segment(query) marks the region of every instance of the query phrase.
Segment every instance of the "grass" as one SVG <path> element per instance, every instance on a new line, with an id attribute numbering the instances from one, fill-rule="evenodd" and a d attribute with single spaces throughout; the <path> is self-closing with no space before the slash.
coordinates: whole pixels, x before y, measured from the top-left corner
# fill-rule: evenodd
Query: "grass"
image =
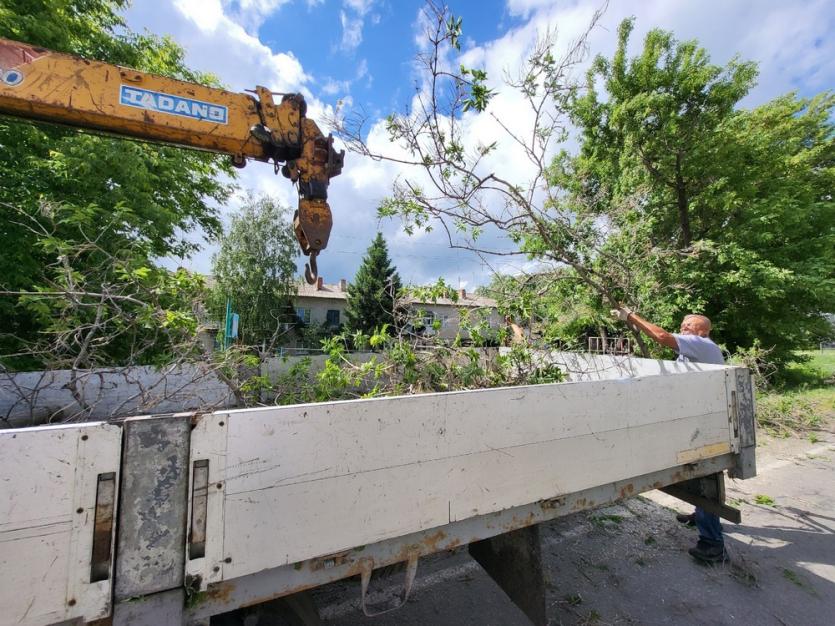
<path id="1" fill-rule="evenodd" d="M 817 441 L 817 435 L 809 432 L 821 429 L 835 417 L 835 351 L 812 351 L 799 353 L 800 359 L 788 367 L 783 377 L 784 381 L 781 387 L 758 395 L 756 406 L 758 425 L 770 434 L 780 437 L 796 436 L 808 433 L 810 440 Z"/>
<path id="2" fill-rule="evenodd" d="M 582 604 L 583 600 L 582 596 L 578 593 L 565 596 L 564 601 L 568 604 L 572 606 L 577 606 Z"/>
<path id="3" fill-rule="evenodd" d="M 775 500 L 770 496 L 762 494 L 756 494 L 754 500 L 756 504 L 775 507 L 776 505 Z"/>
<path id="4" fill-rule="evenodd" d="M 600 515 L 593 515 L 588 518 L 596 527 L 606 527 L 612 525 L 619 525 L 623 521 L 624 517 L 620 515 L 612 514 L 604 514 Z"/>
<path id="5" fill-rule="evenodd" d="M 788 568 L 783 568 L 782 573 L 783 577 L 790 582 L 800 588 L 816 596 L 818 596 L 814 588 L 798 573 Z"/>

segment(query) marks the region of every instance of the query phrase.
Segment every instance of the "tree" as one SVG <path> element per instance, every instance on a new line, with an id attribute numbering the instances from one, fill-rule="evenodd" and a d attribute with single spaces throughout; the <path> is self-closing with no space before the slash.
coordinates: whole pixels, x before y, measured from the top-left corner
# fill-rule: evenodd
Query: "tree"
<path id="1" fill-rule="evenodd" d="M 381 233 L 377 233 L 365 256 L 353 282 L 349 285 L 347 294 L 346 329 L 351 332 L 359 331 L 370 335 L 387 324 L 390 329 L 394 329 L 394 313 L 395 301 L 401 288 L 400 278 L 389 258 L 386 244 Z"/>
<path id="2" fill-rule="evenodd" d="M 0 186 L 0 288 L 8 292 L 29 291 L 50 287 L 49 269 L 55 260 L 55 249 L 41 243 L 42 230 L 32 227 L 32 220 L 38 221 L 42 205 L 60 206 L 63 218 L 55 223 L 50 236 L 72 247 L 83 247 L 89 240 L 110 257 L 122 257 L 128 251 L 139 256 L 133 265 L 155 269 L 154 258 L 171 255 L 186 256 L 199 247 L 187 235 L 200 228 L 208 238 L 219 234 L 220 224 L 214 204 L 224 202 L 231 187 L 219 181 L 218 174 L 232 172 L 226 161 L 215 155 L 82 133 L 54 126 L 5 119 L 0 122 L 0 167 L 3 171 Z M 0 7 L 0 35 L 52 49 L 192 81 L 215 83 L 213 78 L 190 71 L 183 62 L 183 51 L 170 39 L 128 32 L 118 12 L 129 4 L 121 0 L 9 0 Z M 35 344 L 47 321 L 17 296 L 0 297 L 0 315 L 4 320 L 4 334 L 0 336 L 0 355 L 26 352 L 26 345 Z M 86 255 L 77 256 L 75 270 L 82 273 L 93 292 L 102 292 L 94 286 L 108 279 L 105 274 L 96 274 L 103 265 L 94 260 L 85 266 Z"/>
<path id="3" fill-rule="evenodd" d="M 486 255 L 525 255 L 534 261 L 535 293 L 566 298 L 585 313 L 578 321 L 585 327 L 605 327 L 608 309 L 625 301 L 666 327 L 675 327 L 685 312 L 700 311 L 714 319 L 718 338 L 732 351 L 761 345 L 781 362 L 822 331 L 822 312 L 833 310 L 833 215 L 831 194 L 833 170 L 832 96 L 827 93 L 807 101 L 790 95 L 750 112 L 737 107 L 755 81 L 756 66 L 735 59 L 724 67 L 715 66 L 695 42 L 677 42 L 670 33 L 652 30 L 639 57 L 629 60 L 626 51 L 632 20 L 620 25 L 618 50 L 612 60 L 595 59 L 584 87 L 570 78 L 586 51 L 584 34 L 558 56 L 552 31 L 544 33 L 518 71 L 501 82 L 460 64 L 461 19 L 431 1 L 423 15 L 427 41 L 418 60 L 421 71 L 415 96 L 406 112 L 390 115 L 384 124 L 397 153 L 370 141 L 362 114 L 346 113 L 339 128 L 350 149 L 373 158 L 388 159 L 408 168 L 378 214 L 404 218 L 407 230 L 443 228 L 451 245 Z M 581 152 L 577 158 L 557 150 L 572 123 L 580 128 Z M 524 293 L 500 301 L 503 312 L 512 314 Z M 578 324 L 545 328 L 544 336 L 557 336 Z M 650 350 L 639 335 L 632 333 L 643 354 Z M 514 283 L 521 289 L 530 288 L 525 276 Z M 513 111 L 512 117 L 498 115 L 498 110 Z"/>
<path id="4" fill-rule="evenodd" d="M 534 273 L 542 277 L 542 282 L 570 280 L 587 286 L 610 306 L 617 304 L 618 294 L 609 280 L 609 271 L 594 264 L 607 233 L 593 216 L 580 213 L 562 187 L 553 185 L 552 161 L 557 145 L 566 139 L 569 122 L 568 108 L 575 84 L 572 75 L 586 55 L 587 36 L 602 14 L 598 11 L 592 15 L 587 29 L 558 54 L 555 30 L 543 32 L 515 72 L 509 69 L 503 82 L 497 81 L 482 69 L 466 67 L 461 61 L 462 19 L 452 14 L 448 8 L 428 1 L 421 20 L 426 44 L 417 60 L 419 76 L 415 95 L 407 110 L 389 115 L 384 122 L 389 141 L 379 147 L 369 139 L 366 116 L 360 111 L 346 111 L 332 123 L 351 151 L 380 160 L 390 160 L 407 169 L 378 210 L 379 217 L 401 217 L 407 233 L 441 227 L 452 248 L 467 249 L 485 257 L 527 257 L 537 261 Z M 499 310 L 505 315 L 518 315 L 518 293 L 499 302 Z M 513 117 L 502 117 L 491 108 L 496 99 L 502 99 L 500 110 L 513 111 Z M 573 274 L 566 276 L 565 267 L 573 268 Z"/>
<path id="5" fill-rule="evenodd" d="M 222 319 L 227 297 L 231 300 L 233 308 L 240 316 L 239 336 L 244 344 L 251 345 L 266 343 L 270 350 L 282 332 L 281 321 L 288 321 L 292 295 L 296 294 L 295 271 L 296 245 L 286 207 L 282 207 L 266 196 L 249 196 L 237 214 L 233 216 L 229 232 L 221 238 L 220 251 L 213 257 L 213 271 L 216 283 L 213 289 L 212 308 L 216 316 Z"/>
<path id="6" fill-rule="evenodd" d="M 555 182 L 570 187 L 584 212 L 607 219 L 613 230 L 604 247 L 608 255 L 621 259 L 623 297 L 664 325 L 673 326 L 686 312 L 701 311 L 713 319 L 717 335 L 731 352 L 759 345 L 771 351 L 771 358 L 781 363 L 825 330 L 821 313 L 835 308 L 835 287 L 832 269 L 835 265 L 835 213 L 831 192 L 835 180 L 832 112 L 835 100 L 831 93 L 804 100 L 791 93 L 750 111 L 735 108 L 756 80 L 756 66 L 734 60 L 725 67 L 711 65 L 708 53 L 694 42 L 677 42 L 670 33 L 653 29 L 647 36 L 641 54 L 628 61 L 626 51 L 633 22 L 627 19 L 620 25 L 618 49 L 611 61 L 598 56 L 588 74 L 587 89 L 572 102 L 571 115 L 583 132 L 580 157 L 572 160 L 563 154 L 556 168 Z M 598 95 L 596 85 L 602 85 L 605 93 Z"/>

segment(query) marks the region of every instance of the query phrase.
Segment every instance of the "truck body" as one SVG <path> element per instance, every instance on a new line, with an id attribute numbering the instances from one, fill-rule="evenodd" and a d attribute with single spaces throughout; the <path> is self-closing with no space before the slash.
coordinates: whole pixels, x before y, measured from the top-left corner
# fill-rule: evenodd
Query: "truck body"
<path id="1" fill-rule="evenodd" d="M 535 623 L 544 623 L 544 597 L 530 591 L 542 586 L 536 531 L 537 523 L 660 488 L 738 522 L 738 513 L 723 504 L 723 471 L 740 478 L 755 476 L 753 396 L 749 372 L 745 368 L 604 356 L 554 354 L 547 357 L 570 374 L 564 383 L 213 412 L 201 415 L 181 414 L 0 431 L 4 476 L 0 484 L 0 556 L 2 624 L 48 624 L 71 620 L 88 623 L 103 619 L 119 624 L 204 623 L 214 615 L 357 575 L 366 613 L 366 591 L 376 569 L 397 563 L 405 563 L 402 601 L 407 597 L 420 557 L 465 545 Z M 510 575 L 507 554 L 528 573 Z"/>

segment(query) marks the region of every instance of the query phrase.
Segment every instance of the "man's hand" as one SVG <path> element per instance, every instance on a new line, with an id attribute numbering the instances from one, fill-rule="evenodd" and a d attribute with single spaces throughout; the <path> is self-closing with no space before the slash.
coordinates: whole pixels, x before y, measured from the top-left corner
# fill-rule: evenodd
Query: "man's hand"
<path id="1" fill-rule="evenodd" d="M 617 309 L 612 309 L 610 312 L 612 316 L 622 321 L 626 322 L 629 315 L 633 313 L 631 309 L 627 307 L 621 307 Z"/>

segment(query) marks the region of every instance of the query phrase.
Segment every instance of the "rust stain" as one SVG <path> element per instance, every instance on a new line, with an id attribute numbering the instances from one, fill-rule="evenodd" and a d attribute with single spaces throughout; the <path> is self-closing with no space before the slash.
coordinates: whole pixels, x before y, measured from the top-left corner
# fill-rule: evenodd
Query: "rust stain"
<path id="1" fill-rule="evenodd" d="M 309 560 L 309 569 L 312 571 L 317 571 L 323 569 L 327 569 L 345 564 L 349 559 L 350 554 L 353 550 L 348 550 L 328 555 Z"/>
<path id="2" fill-rule="evenodd" d="M 536 517 L 535 513 L 533 511 L 521 519 L 515 516 L 507 523 L 501 527 L 505 530 L 513 530 L 529 526 L 535 523 Z"/>
<path id="3" fill-rule="evenodd" d="M 621 488 L 619 491 L 619 495 L 620 499 L 630 498 L 635 492 L 634 484 L 630 483 Z"/>
<path id="4" fill-rule="evenodd" d="M 233 594 L 235 590 L 235 585 L 230 582 L 209 584 L 206 591 L 206 598 L 210 600 L 224 604 L 231 602 Z"/>
<path id="5" fill-rule="evenodd" d="M 421 542 L 429 552 L 436 552 L 440 550 L 438 544 L 443 541 L 447 537 L 446 533 L 441 530 L 439 530 L 434 533 L 425 537 Z M 414 551 L 414 547 L 412 547 L 412 551 Z"/>

